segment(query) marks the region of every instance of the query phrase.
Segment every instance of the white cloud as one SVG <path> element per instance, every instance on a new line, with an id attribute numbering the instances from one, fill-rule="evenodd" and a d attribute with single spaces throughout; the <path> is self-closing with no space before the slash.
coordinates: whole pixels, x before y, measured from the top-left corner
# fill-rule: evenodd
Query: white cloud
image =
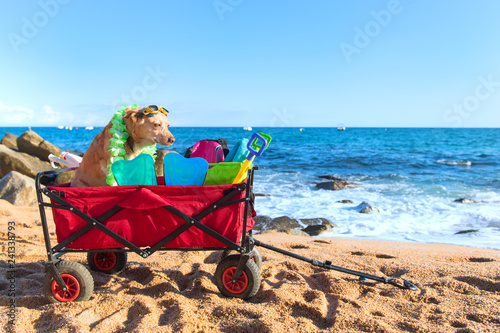
<path id="1" fill-rule="evenodd" d="M 9 106 L 0 101 L 0 123 L 4 126 L 58 126 L 62 118 L 62 113 L 54 110 L 50 105 L 44 105 L 41 111 L 37 111 L 21 106 Z"/>
<path id="2" fill-rule="evenodd" d="M 0 123 L 4 126 L 11 126 L 24 125 L 32 120 L 34 116 L 34 111 L 30 109 L 24 107 L 18 106 L 9 106 L 0 101 Z"/>

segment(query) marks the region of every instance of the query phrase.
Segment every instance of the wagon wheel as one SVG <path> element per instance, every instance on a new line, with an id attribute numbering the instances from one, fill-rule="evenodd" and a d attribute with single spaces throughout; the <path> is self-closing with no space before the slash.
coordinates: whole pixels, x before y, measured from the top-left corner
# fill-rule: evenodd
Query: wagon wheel
<path id="1" fill-rule="evenodd" d="M 259 269 L 257 265 L 254 261 L 250 260 L 247 261 L 242 273 L 240 277 L 236 283 L 233 283 L 232 280 L 240 259 L 241 255 L 230 255 L 222 260 L 218 265 L 215 272 L 215 282 L 220 292 L 224 295 L 230 297 L 235 297 L 245 299 L 252 297 L 258 292 L 261 282 L 261 278 Z"/>
<path id="2" fill-rule="evenodd" d="M 50 273 L 46 273 L 43 286 L 43 293 L 47 300 L 52 303 L 78 301 L 88 301 L 93 293 L 94 287 L 94 281 L 90 273 L 82 264 L 71 261 L 61 261 L 55 265 L 67 287 L 67 291 L 65 292 L 61 289 Z"/>
<path id="3" fill-rule="evenodd" d="M 254 254 L 251 258 L 257 265 L 259 269 L 260 270 L 262 266 L 262 256 L 260 252 L 257 247 L 255 247 L 253 248 Z M 240 255 L 240 252 L 239 252 L 235 250 L 229 250 L 227 249 L 223 251 L 222 258 L 223 259 L 230 255 Z"/>
<path id="4" fill-rule="evenodd" d="M 127 262 L 127 252 L 117 252 L 107 251 L 105 252 L 87 252 L 87 259 L 90 269 L 94 271 L 102 272 L 108 274 L 117 274 L 121 272 L 125 267 Z"/>

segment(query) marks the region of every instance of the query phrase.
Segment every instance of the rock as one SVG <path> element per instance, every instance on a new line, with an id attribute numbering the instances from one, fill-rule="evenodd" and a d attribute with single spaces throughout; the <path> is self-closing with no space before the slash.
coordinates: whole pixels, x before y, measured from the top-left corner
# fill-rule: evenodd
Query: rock
<path id="1" fill-rule="evenodd" d="M 472 199 L 465 198 L 461 198 L 459 199 L 454 200 L 454 202 L 458 202 L 464 204 L 476 203 L 478 202 Z"/>
<path id="2" fill-rule="evenodd" d="M 252 219 L 256 222 L 255 223 L 252 230 L 259 231 L 263 230 L 272 219 L 271 217 L 265 216 L 257 216 Z"/>
<path id="3" fill-rule="evenodd" d="M 334 228 L 339 227 L 333 223 L 329 220 L 325 218 L 312 218 L 310 219 L 299 219 L 300 222 L 308 226 L 315 225 L 326 225 L 332 228 Z"/>
<path id="4" fill-rule="evenodd" d="M 283 216 L 275 218 L 271 218 L 267 216 L 258 216 L 254 218 L 255 224 L 253 228 L 255 231 L 272 230 L 283 230 L 299 228 L 300 226 L 298 221 L 287 216 Z"/>
<path id="5" fill-rule="evenodd" d="M 479 232 L 479 230 L 477 229 L 470 229 L 468 230 L 464 230 L 456 232 L 455 234 L 463 234 L 472 233 Z"/>
<path id="6" fill-rule="evenodd" d="M 57 177 L 53 183 L 53 185 L 56 185 L 68 183 L 74 178 L 76 171 L 77 170 L 71 170 L 73 171 L 68 171 L 60 173 Z"/>
<path id="7" fill-rule="evenodd" d="M 348 204 L 352 204 L 354 202 L 351 200 L 346 199 L 342 200 L 336 201 L 336 203 Z"/>
<path id="8" fill-rule="evenodd" d="M 301 230 L 312 236 L 314 236 L 327 232 L 331 232 L 333 231 L 331 227 L 328 225 L 310 225 L 305 228 Z"/>
<path id="9" fill-rule="evenodd" d="M 297 236 L 301 236 L 310 237 L 310 235 L 306 233 L 299 229 L 284 229 L 278 230 L 271 229 L 267 230 L 262 230 L 260 233 L 262 234 L 279 232 L 280 233 L 285 233 L 291 235 Z"/>
<path id="10" fill-rule="evenodd" d="M 285 230 L 279 230 L 279 232 L 283 232 L 290 235 L 300 236 L 304 236 L 309 237 L 311 236 L 307 233 L 299 229 L 287 229 Z"/>
<path id="11" fill-rule="evenodd" d="M 317 176 L 320 178 L 330 180 L 343 182 L 345 181 L 332 175 L 323 175 L 321 176 Z"/>
<path id="12" fill-rule="evenodd" d="M 334 190 L 339 190 L 343 189 L 347 187 L 348 188 L 356 187 L 359 185 L 355 183 L 351 183 L 341 180 L 340 181 L 336 181 L 324 182 L 315 184 L 316 188 L 320 189 L 331 190 L 336 191 Z"/>
<path id="13" fill-rule="evenodd" d="M 14 148 L 17 149 L 17 141 L 16 141 L 18 137 L 15 135 L 11 133 L 6 133 L 2 139 L 1 138 L 0 144 L 2 144 L 10 148 Z"/>
<path id="14" fill-rule="evenodd" d="M 16 171 L 29 177 L 34 178 L 38 172 L 52 169 L 50 163 L 42 161 L 39 159 L 25 153 L 19 152 L 14 151 L 4 145 L 0 145 L 0 177 L 3 177 L 12 171 Z"/>
<path id="15" fill-rule="evenodd" d="M 49 153 L 60 157 L 60 149 L 47 141 L 46 141 L 36 133 L 33 131 L 27 131 L 17 138 L 17 146 L 20 151 L 37 157 L 43 161 L 49 161 L 48 157 Z"/>
<path id="16" fill-rule="evenodd" d="M 14 205 L 21 206 L 35 206 L 37 203 L 36 191 L 35 186 L 35 181 L 32 179 L 15 171 L 11 171 L 5 176 L 0 180 L 0 199 L 4 199 Z"/>
<path id="17" fill-rule="evenodd" d="M 380 210 L 376 207 L 372 206 L 368 203 L 366 202 L 362 202 L 361 204 L 356 207 L 356 208 L 359 212 L 360 213 L 368 214 L 372 214 L 380 212 Z"/>
<path id="18" fill-rule="evenodd" d="M 292 229 L 299 228 L 300 226 L 299 222 L 295 219 L 293 219 L 287 216 L 282 216 L 280 217 L 274 218 L 270 221 L 268 222 L 266 227 L 264 228 L 267 229 L 279 230 Z"/>

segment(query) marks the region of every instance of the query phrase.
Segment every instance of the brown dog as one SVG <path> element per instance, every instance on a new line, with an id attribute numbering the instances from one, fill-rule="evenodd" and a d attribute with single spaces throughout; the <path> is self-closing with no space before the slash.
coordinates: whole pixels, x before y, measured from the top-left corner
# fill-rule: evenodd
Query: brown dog
<path id="1" fill-rule="evenodd" d="M 134 109 L 127 108 L 123 118 L 123 122 L 127 128 L 129 136 L 124 146 L 126 152 L 125 159 L 130 160 L 139 155 L 145 147 L 150 146 L 156 143 L 165 146 L 170 146 L 175 140 L 168 128 L 170 125 L 166 115 L 160 112 L 153 114 L 145 115 L 144 112 L 147 108 L 139 107 Z M 106 186 L 106 177 L 109 170 L 108 166 L 110 163 L 109 140 L 111 137 L 110 129 L 112 125 L 111 121 L 94 139 L 86 152 L 80 165 L 76 172 L 75 176 L 71 182 L 71 186 L 80 187 Z"/>

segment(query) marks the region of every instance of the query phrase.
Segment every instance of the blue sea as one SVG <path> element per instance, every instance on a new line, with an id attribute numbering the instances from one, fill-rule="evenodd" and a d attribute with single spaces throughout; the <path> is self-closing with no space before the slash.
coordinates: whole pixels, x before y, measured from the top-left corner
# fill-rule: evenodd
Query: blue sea
<path id="1" fill-rule="evenodd" d="M 345 131 L 339 131 L 335 128 L 253 128 L 253 132 L 261 131 L 272 135 L 272 142 L 264 154 L 254 161 L 260 168 L 255 175 L 255 192 L 269 195 L 256 198 L 256 209 L 259 215 L 274 217 L 286 215 L 293 218 L 326 218 L 338 225 L 334 233 L 321 235 L 328 237 L 456 244 L 461 245 L 500 249 L 500 129 L 388 128 L 349 128 Z M 199 140 L 225 138 L 229 140 L 229 149 L 240 138 L 250 137 L 251 133 L 240 128 L 172 128 L 177 141 L 170 148 L 183 154 L 185 150 Z M 76 129 L 34 128 L 35 132 L 64 150 L 85 151 L 94 137 L 102 128 L 92 130 Z M 324 181 L 319 175 L 332 175 L 360 185 L 359 187 L 337 191 L 318 190 L 313 183 Z M 380 209 L 378 214 L 360 214 L 355 207 L 364 201 Z M 0 128 L 0 138 L 7 132 L 19 135 L 29 128 Z M 453 201 L 459 198 L 469 198 L 478 202 L 473 204 L 462 204 Z M 350 198 L 354 204 L 341 204 L 336 201 Z M 464 230 L 478 230 L 470 233 L 456 234 Z"/>

